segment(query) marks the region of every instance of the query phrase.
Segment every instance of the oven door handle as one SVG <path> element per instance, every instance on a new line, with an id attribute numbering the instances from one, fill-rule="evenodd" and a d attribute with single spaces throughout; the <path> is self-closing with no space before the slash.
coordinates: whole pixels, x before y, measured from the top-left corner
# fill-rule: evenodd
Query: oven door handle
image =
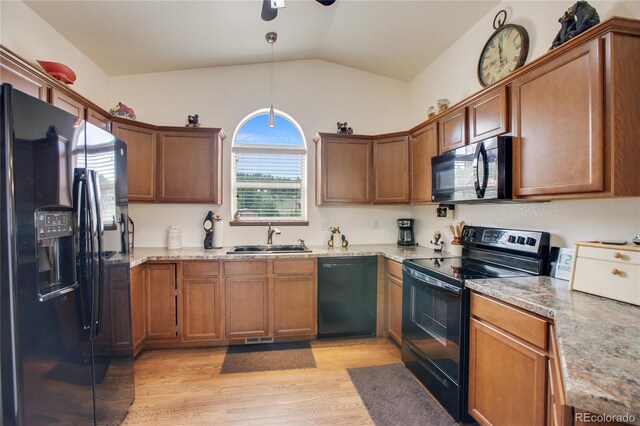
<path id="1" fill-rule="evenodd" d="M 430 287 L 435 288 L 440 291 L 444 291 L 459 296 L 461 292 L 461 288 L 447 283 L 423 273 L 409 268 L 403 265 L 403 272 L 415 280 L 426 286 Z"/>

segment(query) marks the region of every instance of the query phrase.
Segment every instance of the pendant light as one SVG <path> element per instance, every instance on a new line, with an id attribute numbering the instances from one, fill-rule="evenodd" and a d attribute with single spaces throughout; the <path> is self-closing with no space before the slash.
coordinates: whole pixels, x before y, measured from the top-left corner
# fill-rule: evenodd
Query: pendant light
<path id="1" fill-rule="evenodd" d="M 275 127 L 275 115 L 273 105 L 273 68 L 274 64 L 273 57 L 273 46 L 277 39 L 277 33 L 273 32 L 268 32 L 265 36 L 266 41 L 271 45 L 271 103 L 270 107 L 269 114 L 268 126 L 271 128 Z"/>

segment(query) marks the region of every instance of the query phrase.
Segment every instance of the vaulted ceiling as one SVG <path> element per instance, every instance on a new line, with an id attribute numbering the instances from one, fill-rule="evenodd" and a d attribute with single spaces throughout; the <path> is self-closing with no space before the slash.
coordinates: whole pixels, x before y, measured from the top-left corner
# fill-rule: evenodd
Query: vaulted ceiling
<path id="1" fill-rule="evenodd" d="M 493 1 L 363 0 L 338 0 L 331 6 L 325 7 L 313 0 L 286 0 L 286 6 L 272 22 L 261 21 L 262 0 L 161 1 L 25 1 L 31 8 L 111 76 L 267 62 L 271 60 L 271 50 L 263 35 L 274 30 L 279 36 L 274 48 L 275 61 L 320 59 L 405 81 L 411 80 L 498 2 Z"/>

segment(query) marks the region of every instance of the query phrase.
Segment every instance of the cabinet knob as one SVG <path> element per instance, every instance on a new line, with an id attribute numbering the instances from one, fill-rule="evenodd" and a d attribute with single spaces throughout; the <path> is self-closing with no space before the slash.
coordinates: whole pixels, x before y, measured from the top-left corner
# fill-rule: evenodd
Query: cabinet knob
<path id="1" fill-rule="evenodd" d="M 623 254 L 619 252 L 615 252 L 617 253 L 614 253 L 613 257 L 616 259 L 624 259 L 626 256 Z"/>
<path id="2" fill-rule="evenodd" d="M 611 273 L 614 275 L 621 275 L 622 273 L 623 272 L 615 268 L 613 269 L 612 269 Z"/>

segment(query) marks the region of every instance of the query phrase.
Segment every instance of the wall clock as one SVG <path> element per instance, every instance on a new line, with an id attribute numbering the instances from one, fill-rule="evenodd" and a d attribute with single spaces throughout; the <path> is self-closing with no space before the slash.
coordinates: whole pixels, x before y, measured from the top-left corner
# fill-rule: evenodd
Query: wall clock
<path id="1" fill-rule="evenodd" d="M 491 36 L 485 45 L 481 53 L 478 64 L 478 79 L 481 85 L 485 87 L 500 80 L 524 65 L 528 54 L 529 42 L 528 34 L 525 28 L 519 25 L 511 24 L 505 25 L 506 17 L 506 10 L 501 10 L 494 18 L 493 26 L 496 31 Z"/>

